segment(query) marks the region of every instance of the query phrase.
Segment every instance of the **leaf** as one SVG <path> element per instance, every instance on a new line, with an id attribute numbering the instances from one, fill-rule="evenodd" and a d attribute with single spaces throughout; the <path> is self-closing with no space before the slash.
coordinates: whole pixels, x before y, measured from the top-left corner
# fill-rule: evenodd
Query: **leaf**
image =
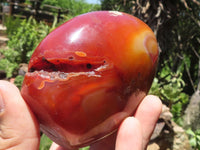
<path id="1" fill-rule="evenodd" d="M 196 137 L 198 142 L 200 142 L 200 135 L 197 135 Z"/>
<path id="2" fill-rule="evenodd" d="M 189 135 L 194 137 L 195 135 L 195 134 L 191 129 L 187 129 L 189 130 L 186 130 L 186 133 Z"/>
<path id="3" fill-rule="evenodd" d="M 195 138 L 191 138 L 189 141 L 191 146 L 196 147 L 197 146 L 197 142 Z"/>
<path id="4" fill-rule="evenodd" d="M 90 146 L 88 146 L 86 147 L 81 148 L 78 150 L 89 150 Z"/>
<path id="5" fill-rule="evenodd" d="M 40 142 L 40 150 L 49 150 L 50 146 L 51 146 L 52 142 L 45 134 L 42 134 Z"/>
<path id="6" fill-rule="evenodd" d="M 16 70 L 18 66 L 17 63 L 13 63 L 8 60 L 4 58 L 5 59 L 0 59 L 0 70 L 5 70 L 6 71 L 6 75 L 8 79 L 9 78 L 13 76 L 13 74 Z"/>

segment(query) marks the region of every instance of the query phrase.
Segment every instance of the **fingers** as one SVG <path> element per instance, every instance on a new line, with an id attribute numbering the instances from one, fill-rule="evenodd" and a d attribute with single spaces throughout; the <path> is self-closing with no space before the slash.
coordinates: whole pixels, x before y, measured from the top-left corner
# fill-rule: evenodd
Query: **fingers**
<path id="1" fill-rule="evenodd" d="M 154 129 L 157 121 L 159 117 L 162 110 L 162 105 L 161 101 L 158 97 L 151 95 L 145 97 L 138 107 L 136 112 L 134 116 L 139 121 L 141 125 L 143 138 L 143 141 L 144 149 L 148 143 Z"/>
<path id="2" fill-rule="evenodd" d="M 18 89 L 12 84 L 6 81 L 0 81 L 0 150 L 11 149 L 21 150 L 25 149 L 34 150 L 39 149 L 39 130 L 38 123 L 22 98 Z"/>
<path id="3" fill-rule="evenodd" d="M 49 150 L 68 150 L 61 147 L 55 143 L 53 142 Z"/>
<path id="4" fill-rule="evenodd" d="M 49 150 L 73 150 L 71 149 L 67 149 L 63 148 L 57 144 L 53 142 Z M 75 150 L 79 150 L 77 149 L 72 149 Z"/>
<path id="5" fill-rule="evenodd" d="M 159 98 L 155 96 L 150 95 L 145 97 L 138 107 L 134 116 L 135 117 L 128 117 L 128 118 L 124 120 L 119 129 L 116 142 L 116 150 L 131 150 L 129 149 L 140 150 L 145 149 L 149 141 L 151 135 L 155 127 L 157 121 L 160 115 L 162 107 L 162 104 Z"/>
<path id="6" fill-rule="evenodd" d="M 135 118 L 133 117 L 129 117 L 124 120 L 119 129 L 116 142 L 116 149 L 114 150 L 131 150 L 129 149 L 138 150 L 142 150 L 142 131 L 140 122 Z"/>

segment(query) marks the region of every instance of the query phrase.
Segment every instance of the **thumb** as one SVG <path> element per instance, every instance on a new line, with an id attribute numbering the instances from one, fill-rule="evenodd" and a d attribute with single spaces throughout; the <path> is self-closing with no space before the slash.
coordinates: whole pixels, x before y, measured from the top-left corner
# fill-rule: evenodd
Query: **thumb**
<path id="1" fill-rule="evenodd" d="M 140 122 L 135 118 L 133 117 L 127 117 L 122 123 L 118 131 L 118 133 L 116 141 L 116 150 L 131 150 L 129 149 L 138 150 L 142 150 L 142 144 L 143 146 L 142 139 L 142 131 Z"/>
<path id="2" fill-rule="evenodd" d="M 6 81 L 0 81 L 0 150 L 11 149 L 21 150 L 25 149 L 34 150 L 39 149 L 39 127 L 37 122 L 31 111 L 30 111 L 20 94 L 19 90 L 12 84 Z"/>

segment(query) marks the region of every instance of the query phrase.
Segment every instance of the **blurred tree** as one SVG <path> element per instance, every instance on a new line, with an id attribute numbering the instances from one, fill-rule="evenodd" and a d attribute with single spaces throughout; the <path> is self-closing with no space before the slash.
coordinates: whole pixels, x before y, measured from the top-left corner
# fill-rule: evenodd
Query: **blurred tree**
<path id="1" fill-rule="evenodd" d="M 113 10 L 120 11 L 124 12 L 132 14 L 130 13 L 132 13 L 133 1 L 127 0 L 101 0 L 101 9 L 104 10 Z"/>
<path id="2" fill-rule="evenodd" d="M 100 5 L 98 4 L 89 4 L 84 0 L 42 0 L 42 5 L 45 4 L 46 4 L 59 7 L 65 10 L 69 10 L 69 14 L 73 16 L 74 16 L 85 13 L 91 11 L 99 10 L 100 9 Z"/>

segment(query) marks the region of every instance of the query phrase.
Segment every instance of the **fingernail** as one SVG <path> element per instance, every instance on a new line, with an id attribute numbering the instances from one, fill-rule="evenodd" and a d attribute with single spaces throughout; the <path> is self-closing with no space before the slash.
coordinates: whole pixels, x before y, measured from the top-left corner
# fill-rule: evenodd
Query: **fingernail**
<path id="1" fill-rule="evenodd" d="M 1 114 L 4 110 L 5 106 L 2 94 L 0 91 L 0 112 Z"/>

